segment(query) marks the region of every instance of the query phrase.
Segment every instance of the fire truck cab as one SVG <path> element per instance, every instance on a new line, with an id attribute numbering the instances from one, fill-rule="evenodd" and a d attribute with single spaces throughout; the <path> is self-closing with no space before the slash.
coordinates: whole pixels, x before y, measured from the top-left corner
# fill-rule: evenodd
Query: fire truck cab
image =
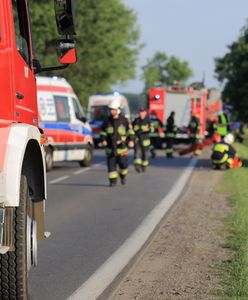
<path id="1" fill-rule="evenodd" d="M 28 0 L 1 0 L 0 5 L 0 97 L 1 101 L 0 120 L 0 272 L 1 276 L 0 285 L 0 299 L 29 299 L 28 280 L 28 272 L 32 265 L 37 265 L 37 240 L 45 239 L 44 222 L 44 202 L 46 198 L 45 169 L 44 151 L 42 130 L 38 125 L 37 96 L 35 74 L 49 68 L 43 68 L 34 57 L 28 9 Z M 56 18 L 59 33 L 67 36 L 75 34 L 73 6 L 72 0 L 55 0 Z M 64 64 L 61 68 L 76 61 L 75 49 L 73 40 L 64 39 L 59 41 L 60 62 Z M 50 70 L 55 69 L 51 66 Z"/>

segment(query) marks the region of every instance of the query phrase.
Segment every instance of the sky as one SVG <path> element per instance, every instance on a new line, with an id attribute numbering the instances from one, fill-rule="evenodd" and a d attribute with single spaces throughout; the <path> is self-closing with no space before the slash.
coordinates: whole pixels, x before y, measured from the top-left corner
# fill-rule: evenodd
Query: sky
<path id="1" fill-rule="evenodd" d="M 248 0 L 121 0 L 124 4 L 133 10 L 137 17 L 137 24 L 141 32 L 140 42 L 145 44 L 138 57 L 136 73 L 136 79 L 127 81 L 124 85 L 118 85 L 114 87 L 121 92 L 128 92 L 139 93 L 143 90 L 144 84 L 140 77 L 142 72 L 141 67 L 146 65 L 148 59 L 151 59 L 157 51 L 164 52 L 170 56 L 173 55 L 182 60 L 187 60 L 194 74 L 188 82 L 201 81 L 205 73 L 205 83 L 207 88 L 214 87 L 221 88 L 221 86 L 214 76 L 214 58 L 223 57 L 228 51 L 227 46 L 231 44 L 239 38 L 241 28 L 247 23 L 248 15 Z"/>

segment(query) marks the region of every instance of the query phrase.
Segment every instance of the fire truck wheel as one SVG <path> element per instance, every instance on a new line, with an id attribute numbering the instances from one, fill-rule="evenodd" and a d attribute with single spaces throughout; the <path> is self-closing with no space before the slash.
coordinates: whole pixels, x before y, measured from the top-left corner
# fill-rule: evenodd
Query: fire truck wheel
<path id="1" fill-rule="evenodd" d="M 14 235 L 15 247 L 14 251 L 10 251 L 3 255 L 0 255 L 0 267 L 1 271 L 0 276 L 0 299 L 18 299 L 25 300 L 29 299 L 28 276 L 28 257 L 27 252 L 32 249 L 27 249 L 27 231 L 28 205 L 31 201 L 29 195 L 27 183 L 26 179 L 23 175 L 21 179 L 20 198 L 20 202 L 19 207 L 16 207 L 14 211 Z"/>
<path id="2" fill-rule="evenodd" d="M 91 165 L 92 159 L 92 150 L 90 149 L 86 149 L 85 152 L 85 156 L 83 160 L 79 162 L 80 166 L 82 167 L 86 167 Z"/>
<path id="3" fill-rule="evenodd" d="M 47 148 L 46 146 L 45 152 L 45 156 L 46 170 L 47 172 L 51 171 L 51 170 L 53 167 L 53 152 L 52 148 L 48 146 Z"/>

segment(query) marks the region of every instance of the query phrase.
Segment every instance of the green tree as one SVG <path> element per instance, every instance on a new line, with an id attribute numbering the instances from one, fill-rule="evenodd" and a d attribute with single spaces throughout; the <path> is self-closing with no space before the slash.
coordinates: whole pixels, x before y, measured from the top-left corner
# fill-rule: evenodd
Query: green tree
<path id="1" fill-rule="evenodd" d="M 234 109 L 240 119 L 248 120 L 248 80 L 247 82 L 248 74 L 248 23 L 241 31 L 241 33 L 238 39 L 230 45 L 228 47 L 229 51 L 221 58 L 215 58 L 215 71 L 217 75 L 217 79 L 224 85 L 223 92 L 223 97 L 227 103 L 228 102 L 233 105 Z"/>
<path id="2" fill-rule="evenodd" d="M 135 73 L 136 59 L 141 46 L 139 43 L 139 31 L 136 25 L 136 15 L 119 0 L 81 0 L 76 3 L 77 34 L 75 38 L 77 43 L 77 54 L 78 62 L 63 71 L 58 71 L 57 74 L 64 76 L 68 80 L 79 95 L 81 102 L 85 105 L 90 94 L 101 92 L 108 92 L 113 84 L 119 83 L 135 77 Z M 56 53 L 54 49 L 58 35 L 55 30 L 52 0 L 43 0 L 42 3 L 38 0 L 34 0 L 31 8 L 33 31 L 36 53 L 43 66 L 56 65 Z"/>
<path id="3" fill-rule="evenodd" d="M 148 88 L 154 85 L 159 84 L 159 85 L 164 84 L 170 84 L 176 81 L 185 81 L 189 79 L 193 74 L 193 73 L 189 66 L 188 62 L 184 61 L 180 61 L 177 57 L 174 56 L 168 57 L 166 53 L 161 52 L 157 52 L 152 59 L 148 60 L 147 64 L 143 68 L 143 74 L 142 76 L 145 81 L 145 88 Z"/>

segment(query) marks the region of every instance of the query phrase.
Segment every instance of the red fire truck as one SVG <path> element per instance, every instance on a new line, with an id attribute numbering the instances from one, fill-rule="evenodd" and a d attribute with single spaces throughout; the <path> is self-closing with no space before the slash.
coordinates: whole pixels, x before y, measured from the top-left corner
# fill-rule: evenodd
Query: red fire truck
<path id="1" fill-rule="evenodd" d="M 38 126 L 37 96 L 35 74 L 45 70 L 60 69 L 76 61 L 75 42 L 69 38 L 58 40 L 58 49 L 60 53 L 60 61 L 63 65 L 52 67 L 42 67 L 39 62 L 34 58 L 28 10 L 28 0 L 0 0 L 0 95 L 1 99 L 0 122 L 0 299 L 29 299 L 28 282 L 28 272 L 31 266 L 36 265 L 37 257 L 37 240 L 45 239 L 44 222 L 44 203 L 46 195 L 44 149 L 43 148 L 44 139 L 41 130 Z M 59 34 L 68 37 L 75 34 L 73 0 L 55 0 L 55 14 Z"/>
<path id="2" fill-rule="evenodd" d="M 175 111 L 175 123 L 179 130 L 176 139 L 179 141 L 187 141 L 188 137 L 187 133 L 187 129 L 191 116 L 191 115 L 195 115 L 199 118 L 201 126 L 201 134 L 204 138 L 206 131 L 206 121 L 210 114 L 207 114 L 207 97 L 208 93 L 206 89 L 204 88 L 195 89 L 191 88 L 183 88 L 178 85 L 174 85 L 163 88 L 157 87 L 149 89 L 149 113 L 152 114 L 156 113 L 157 117 L 163 122 L 161 123 L 166 123 L 166 121 L 171 112 L 171 111 Z M 163 135 L 161 132 L 161 138 Z"/>

